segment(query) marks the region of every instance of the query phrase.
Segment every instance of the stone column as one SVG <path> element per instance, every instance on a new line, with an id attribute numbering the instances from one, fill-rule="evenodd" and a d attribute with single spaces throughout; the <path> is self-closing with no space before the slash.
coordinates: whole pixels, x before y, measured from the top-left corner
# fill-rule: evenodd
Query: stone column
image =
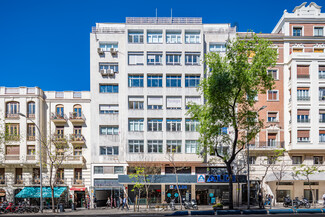
<path id="1" fill-rule="evenodd" d="M 191 184 L 191 199 L 197 200 L 196 199 L 196 184 Z"/>
<path id="2" fill-rule="evenodd" d="M 165 185 L 166 184 L 161 184 L 161 202 L 165 201 L 166 199 L 165 194 L 166 196 Z"/>

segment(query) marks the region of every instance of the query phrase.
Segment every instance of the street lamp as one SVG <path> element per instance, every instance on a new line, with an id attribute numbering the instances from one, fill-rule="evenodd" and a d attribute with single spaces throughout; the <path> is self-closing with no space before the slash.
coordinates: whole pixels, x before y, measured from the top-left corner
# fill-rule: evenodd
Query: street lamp
<path id="1" fill-rule="evenodd" d="M 42 182 L 42 134 L 37 124 L 31 119 L 25 115 L 21 113 L 19 113 L 17 114 L 23 117 L 24 117 L 32 122 L 36 127 L 39 133 L 40 139 L 40 156 L 39 154 L 40 160 L 40 210 L 43 214 L 43 202 L 42 187 L 43 189 Z"/>
<path id="2" fill-rule="evenodd" d="M 250 141 L 247 141 L 247 167 L 248 165 L 247 172 L 247 195 L 248 193 L 247 198 L 248 202 L 247 209 L 250 209 L 250 167 L 249 156 L 250 158 L 249 153 L 249 146 L 248 142 Z M 259 109 L 258 109 L 257 113 L 266 108 L 268 106 L 263 106 Z"/>

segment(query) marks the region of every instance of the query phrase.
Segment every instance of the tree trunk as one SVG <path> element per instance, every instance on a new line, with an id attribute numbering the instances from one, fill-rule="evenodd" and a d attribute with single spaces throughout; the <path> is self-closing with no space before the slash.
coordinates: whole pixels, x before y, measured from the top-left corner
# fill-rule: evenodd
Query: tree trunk
<path id="1" fill-rule="evenodd" d="M 178 193 L 178 195 L 180 202 L 180 208 L 182 211 L 182 201 L 181 194 L 179 189 L 178 180 L 178 175 L 176 169 L 177 168 L 173 168 L 175 169 L 176 181 L 176 185 Z"/>
<path id="2" fill-rule="evenodd" d="M 52 200 L 52 210 L 54 214 L 56 210 L 55 207 L 54 193 L 54 187 L 55 186 L 51 185 Z"/>
<path id="3" fill-rule="evenodd" d="M 226 165 L 228 173 L 229 179 L 229 209 L 233 209 L 233 182 L 231 163 L 229 162 L 227 162 Z"/>
<path id="4" fill-rule="evenodd" d="M 141 195 L 141 191 L 139 189 L 138 201 L 137 205 L 138 203 L 138 211 L 139 213 L 140 203 Z"/>
<path id="5" fill-rule="evenodd" d="M 54 202 L 55 204 L 54 199 L 54 193 L 53 178 L 53 165 L 50 165 L 50 180 L 49 178 L 50 182 L 50 186 L 52 195 L 51 196 L 52 202 L 51 200 L 52 204 L 52 212 L 55 213 L 55 209 Z"/>
<path id="6" fill-rule="evenodd" d="M 316 208 L 316 204 L 315 203 L 313 191 L 311 185 L 309 178 L 307 178 L 309 186 L 310 191 L 312 196 L 312 204 L 314 207 L 315 208 Z"/>
<path id="7" fill-rule="evenodd" d="M 149 189 L 150 188 L 146 188 L 146 204 L 147 210 L 149 208 L 148 203 L 149 196 L 148 195 L 149 191 L 148 193 Z"/>

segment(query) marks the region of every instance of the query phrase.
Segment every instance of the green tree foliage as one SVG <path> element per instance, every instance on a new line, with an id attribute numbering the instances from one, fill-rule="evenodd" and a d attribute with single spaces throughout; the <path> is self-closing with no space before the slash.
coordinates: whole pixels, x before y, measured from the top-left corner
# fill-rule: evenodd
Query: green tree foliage
<path id="1" fill-rule="evenodd" d="M 211 52 L 206 55 L 207 74 L 200 84 L 199 90 L 205 99 L 204 105 L 189 104 L 189 113 L 193 119 L 199 120 L 200 144 L 201 153 L 205 156 L 212 153 L 224 162 L 227 168 L 229 174 L 233 174 L 232 168 L 232 164 L 239 152 L 243 149 L 245 144 L 254 138 L 260 130 L 263 124 L 258 118 L 258 114 L 259 108 L 256 108 L 254 99 L 257 94 L 265 94 L 267 90 L 272 89 L 274 84 L 272 76 L 267 73 L 267 69 L 275 65 L 277 58 L 277 54 L 276 50 L 272 48 L 272 43 L 266 39 L 260 38 L 255 34 L 248 34 L 247 37 L 228 42 L 225 56 Z M 229 208 L 233 209 L 233 198 L 232 187 L 233 183 L 232 176 L 229 176 L 229 200 L 230 204 Z M 229 127 L 231 132 L 228 134 L 221 133 L 222 127 Z"/>

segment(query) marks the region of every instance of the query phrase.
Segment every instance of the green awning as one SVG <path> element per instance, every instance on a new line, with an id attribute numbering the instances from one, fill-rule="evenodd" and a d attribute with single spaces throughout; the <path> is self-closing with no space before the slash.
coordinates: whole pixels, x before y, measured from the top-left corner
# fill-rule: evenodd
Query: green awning
<path id="1" fill-rule="evenodd" d="M 40 188 L 38 187 L 25 187 L 23 190 L 18 193 L 15 197 L 20 198 L 40 198 Z M 65 187 L 54 187 L 54 197 L 56 198 L 60 197 L 63 192 L 68 188 Z M 42 191 L 43 198 L 51 198 L 52 195 L 50 187 L 44 187 L 42 188 L 43 192 Z"/>

